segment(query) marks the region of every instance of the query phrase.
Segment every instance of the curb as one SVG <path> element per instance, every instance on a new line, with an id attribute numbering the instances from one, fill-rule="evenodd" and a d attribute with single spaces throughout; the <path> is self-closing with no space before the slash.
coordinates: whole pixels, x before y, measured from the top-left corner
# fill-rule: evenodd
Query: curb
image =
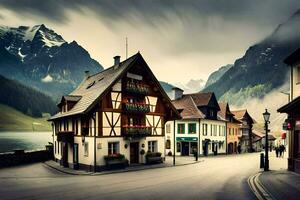
<path id="1" fill-rule="evenodd" d="M 202 162 L 204 162 L 204 160 L 200 160 L 196 162 L 182 164 L 178 165 L 157 166 L 147 168 L 133 169 L 127 169 L 120 171 L 112 171 L 94 172 L 90 172 L 82 173 L 84 174 L 70 172 L 51 165 L 46 162 L 44 162 L 45 165 L 53 169 L 63 173 L 71 175 L 88 176 L 94 176 L 105 175 L 121 173 L 131 172 L 147 170 L 156 169 L 172 167 L 178 167 L 195 164 Z"/>
<path id="2" fill-rule="evenodd" d="M 275 199 L 270 193 L 263 185 L 259 179 L 259 177 L 261 174 L 261 172 L 258 173 L 249 177 L 247 181 L 250 188 L 258 200 L 270 200 Z"/>

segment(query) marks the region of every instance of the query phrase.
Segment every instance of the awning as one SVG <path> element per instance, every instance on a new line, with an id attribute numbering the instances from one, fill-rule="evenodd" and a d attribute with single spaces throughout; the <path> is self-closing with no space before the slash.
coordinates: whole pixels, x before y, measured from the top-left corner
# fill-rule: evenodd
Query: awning
<path id="1" fill-rule="evenodd" d="M 57 141 L 70 143 L 74 143 L 74 132 L 72 131 L 65 131 L 61 132 L 58 132 L 57 137 Z"/>
<path id="2" fill-rule="evenodd" d="M 198 138 L 196 137 L 176 137 L 176 141 L 181 141 L 186 142 L 184 141 L 189 142 L 193 142 L 191 141 L 197 142 L 198 140 Z"/>
<path id="3" fill-rule="evenodd" d="M 300 96 L 296 98 L 292 101 L 278 109 L 277 112 L 284 113 L 289 113 L 289 112 L 294 110 L 296 108 L 300 108 Z"/>

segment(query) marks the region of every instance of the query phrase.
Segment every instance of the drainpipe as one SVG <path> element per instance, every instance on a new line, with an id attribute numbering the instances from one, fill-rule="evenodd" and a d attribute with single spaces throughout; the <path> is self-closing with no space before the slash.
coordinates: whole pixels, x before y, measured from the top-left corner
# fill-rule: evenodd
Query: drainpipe
<path id="1" fill-rule="evenodd" d="M 198 140 L 198 156 L 200 156 L 200 150 L 201 150 L 200 146 L 201 142 L 200 138 L 201 130 L 200 132 L 201 128 L 200 130 L 201 126 L 201 120 L 199 117 L 199 131 L 198 135 L 199 133 Z"/>
<path id="2" fill-rule="evenodd" d="M 225 147 L 226 155 L 228 155 L 228 150 L 227 137 L 227 133 L 228 135 L 227 130 L 227 126 L 228 122 L 226 120 L 225 123 L 225 131 L 224 129 L 225 135 Z M 234 132 L 234 131 L 233 130 L 233 132 Z"/>
<path id="3" fill-rule="evenodd" d="M 96 113 L 97 112 L 93 113 L 92 120 L 93 118 L 94 124 L 94 172 L 98 171 L 97 170 L 96 161 Z"/>
<path id="4" fill-rule="evenodd" d="M 173 164 L 175 167 L 175 152 L 176 154 L 175 143 L 176 140 L 175 135 L 175 119 L 173 122 L 173 152 L 174 150 L 173 157 Z"/>

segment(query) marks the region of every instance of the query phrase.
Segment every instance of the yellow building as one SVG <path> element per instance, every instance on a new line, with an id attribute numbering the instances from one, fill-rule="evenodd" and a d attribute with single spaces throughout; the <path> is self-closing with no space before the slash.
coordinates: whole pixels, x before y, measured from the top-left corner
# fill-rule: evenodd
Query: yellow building
<path id="1" fill-rule="evenodd" d="M 238 153 L 238 147 L 237 149 L 239 142 L 240 132 L 239 130 L 241 122 L 237 120 L 234 116 L 234 115 L 230 110 L 228 103 L 221 102 L 219 103 L 220 109 L 220 110 L 218 114 L 220 117 L 227 121 L 226 126 L 227 124 L 227 139 L 226 137 L 227 143 L 227 153 L 229 154 Z"/>

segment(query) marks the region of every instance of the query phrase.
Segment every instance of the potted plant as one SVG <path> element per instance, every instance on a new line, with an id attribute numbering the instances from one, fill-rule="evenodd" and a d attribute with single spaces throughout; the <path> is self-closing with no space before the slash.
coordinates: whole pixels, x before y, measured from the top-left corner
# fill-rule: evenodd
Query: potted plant
<path id="1" fill-rule="evenodd" d="M 106 163 L 106 167 L 109 169 L 111 169 L 124 168 L 128 166 L 128 161 L 123 154 L 119 154 L 120 153 L 116 154 L 112 154 L 105 156 L 104 155 L 104 159 Z"/>
<path id="2" fill-rule="evenodd" d="M 159 152 L 152 152 L 148 151 L 145 156 L 146 158 L 146 164 L 153 164 L 162 163 L 163 161 L 162 157 L 160 156 L 163 155 Z"/>

